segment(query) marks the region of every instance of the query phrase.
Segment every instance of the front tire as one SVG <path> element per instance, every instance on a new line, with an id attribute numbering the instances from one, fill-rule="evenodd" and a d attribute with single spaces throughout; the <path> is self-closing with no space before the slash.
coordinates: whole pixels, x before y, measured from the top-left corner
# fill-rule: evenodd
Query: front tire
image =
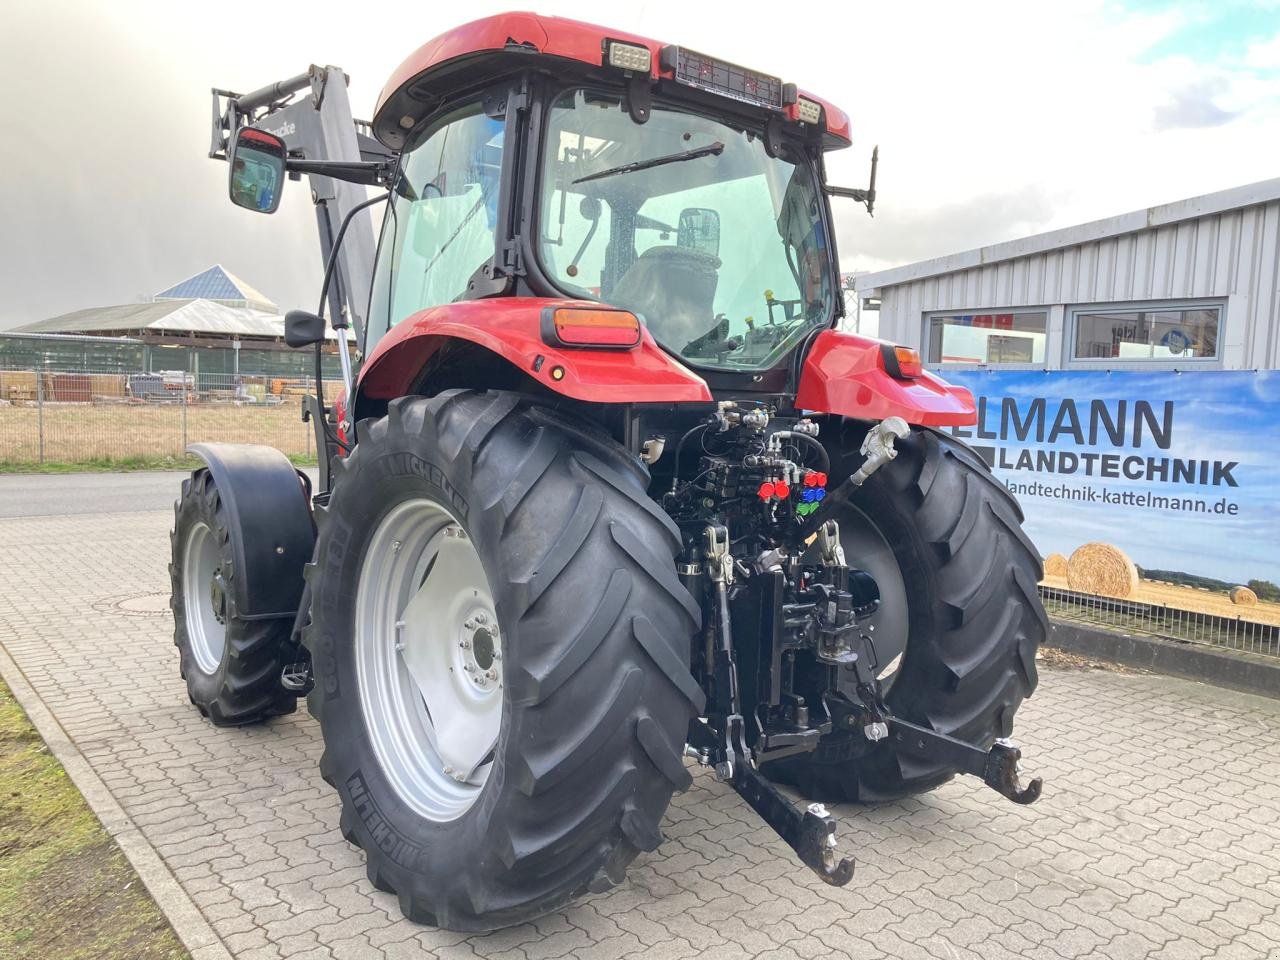
<path id="1" fill-rule="evenodd" d="M 171 536 L 171 607 L 175 620 L 175 643 L 180 653 L 180 674 L 186 681 L 190 701 L 216 726 L 237 726 L 256 723 L 296 710 L 296 698 L 279 684 L 283 668 L 295 658 L 296 648 L 290 640 L 292 619 L 249 620 L 233 615 L 230 599 L 235 573 L 228 517 L 212 474 L 203 467 L 183 481 L 181 495 L 175 506 L 175 524 Z"/>
<path id="2" fill-rule="evenodd" d="M 689 721 L 702 706 L 702 695 L 687 668 L 690 637 L 699 625 L 699 610 L 674 573 L 679 531 L 647 496 L 645 468 L 615 445 L 512 393 L 454 391 L 431 398 L 402 398 L 392 403 L 387 417 L 360 425 L 357 448 L 338 465 L 330 504 L 319 509 L 316 560 L 307 573 L 314 600 L 304 642 L 311 653 L 316 684 L 308 702 L 325 735 L 321 774 L 341 795 L 343 836 L 364 849 L 373 886 L 396 894 L 406 918 L 462 931 L 490 930 L 530 920 L 586 891 L 617 883 L 631 859 L 661 842 L 659 823 L 673 793 L 691 782 L 681 758 Z M 501 697 L 493 749 L 455 738 L 446 711 L 459 709 L 453 693 L 441 693 L 440 670 L 467 669 L 480 613 L 497 618 L 479 666 L 496 665 L 484 695 Z M 450 530 L 474 552 L 476 568 L 462 549 L 440 562 L 432 545 Z M 466 580 L 414 604 L 442 573 Z M 420 764 L 396 754 L 397 741 L 415 745 Z M 400 698 L 402 711 L 386 710 L 387 698 Z"/>
<path id="3" fill-rule="evenodd" d="M 1014 713 L 1037 684 L 1036 651 L 1048 634 L 1048 622 L 1036 588 L 1042 574 L 1040 556 L 1020 527 L 1023 515 L 1015 499 L 971 449 L 945 434 L 917 429 L 898 444 L 899 455 L 873 475 L 854 497 L 854 505 L 837 516 L 842 531 L 860 530 L 867 570 L 882 581 L 883 602 L 906 609 L 885 609 L 880 635 L 902 631 L 898 643 L 886 636 L 880 647 L 902 650 L 900 661 L 876 665 L 890 674 L 882 679 L 886 702 L 893 714 L 985 748 L 1012 733 Z M 874 802 L 899 798 L 936 788 L 958 772 L 948 765 L 922 761 L 898 753 L 888 739 L 872 746 L 859 732 L 835 731 L 823 738 L 815 752 L 768 764 L 767 776 L 794 785 L 811 800 Z M 849 421 L 833 447 L 854 453 L 833 457 L 833 475 L 846 476 L 861 464 L 856 452 L 867 425 Z M 860 553 L 846 542 L 847 563 L 860 567 Z"/>

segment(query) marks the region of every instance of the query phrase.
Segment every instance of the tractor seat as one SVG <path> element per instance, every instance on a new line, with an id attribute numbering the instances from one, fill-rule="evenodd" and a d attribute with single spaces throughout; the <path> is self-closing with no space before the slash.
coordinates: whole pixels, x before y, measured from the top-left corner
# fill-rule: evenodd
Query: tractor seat
<path id="1" fill-rule="evenodd" d="M 715 327 L 714 300 L 721 261 L 715 256 L 688 248 L 667 245 L 651 247 L 640 255 L 618 282 L 608 298 L 613 305 L 625 308 L 641 316 L 656 338 L 678 350 Z"/>

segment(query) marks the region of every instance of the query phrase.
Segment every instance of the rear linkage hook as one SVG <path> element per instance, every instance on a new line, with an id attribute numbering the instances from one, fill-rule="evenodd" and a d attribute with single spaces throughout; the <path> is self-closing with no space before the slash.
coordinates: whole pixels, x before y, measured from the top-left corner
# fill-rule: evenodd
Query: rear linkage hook
<path id="1" fill-rule="evenodd" d="M 987 755 L 983 778 L 985 784 L 1015 803 L 1026 805 L 1035 802 L 1041 795 L 1043 782 L 1041 777 L 1034 777 L 1024 787 L 1020 781 L 1020 768 L 1021 752 L 1020 747 L 1011 740 L 1004 738 L 995 740 Z"/>
<path id="2" fill-rule="evenodd" d="M 829 885 L 844 886 L 852 879 L 855 865 L 853 859 L 839 857 L 836 845 L 836 821 L 821 803 L 810 803 L 802 814 L 776 787 L 764 779 L 750 762 L 736 763 L 731 786 L 795 852 L 800 860 Z"/>

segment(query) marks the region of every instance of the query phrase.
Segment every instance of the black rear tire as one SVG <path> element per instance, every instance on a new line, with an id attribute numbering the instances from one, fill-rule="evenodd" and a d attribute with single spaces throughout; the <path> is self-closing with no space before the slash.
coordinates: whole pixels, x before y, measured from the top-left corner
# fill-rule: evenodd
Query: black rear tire
<path id="1" fill-rule="evenodd" d="M 903 577 L 909 605 L 906 650 L 885 699 L 895 715 L 986 748 L 997 738 L 1011 735 L 1016 710 L 1037 684 L 1036 651 L 1049 629 L 1037 588 L 1042 572 L 1039 555 L 1021 528 L 1023 515 L 1015 499 L 971 449 L 945 434 L 918 429 L 898 444 L 899 456 L 879 470 L 855 496 L 855 503 L 892 549 Z M 815 752 L 766 765 L 768 776 L 795 786 L 811 800 L 875 802 L 894 799 L 936 788 L 958 772 L 947 765 L 921 761 L 899 754 L 888 740 L 873 746 L 858 732 L 837 731 L 823 738 Z M 846 476 L 861 463 L 856 452 L 867 425 L 849 421 L 832 449 L 855 451 L 852 456 L 833 456 L 833 476 Z M 857 555 L 846 560 L 857 568 Z"/>
<path id="2" fill-rule="evenodd" d="M 688 670 L 690 638 L 699 625 L 699 609 L 675 576 L 679 530 L 646 495 L 647 470 L 619 448 L 527 399 L 511 393 L 452 391 L 428 399 L 410 397 L 392 401 L 387 418 L 360 424 L 358 445 L 336 468 L 332 498 L 319 510 L 316 561 L 306 572 L 315 599 L 303 642 L 311 652 L 316 682 L 308 702 L 325 735 L 321 774 L 340 793 L 342 834 L 366 851 L 368 875 L 375 888 L 396 893 L 406 918 L 458 930 L 485 931 L 520 923 L 554 910 L 582 892 L 615 884 L 638 852 L 656 848 L 662 838 L 659 825 L 674 790 L 687 787 L 691 779 L 681 759 L 689 721 L 702 707 L 702 694 Z M 407 804 L 379 763 L 361 701 L 355 644 L 359 576 L 373 532 L 396 504 L 424 497 L 445 506 L 469 536 L 483 565 L 499 621 L 504 678 L 503 715 L 492 767 L 474 803 L 450 820 L 426 817 Z"/>
<path id="3" fill-rule="evenodd" d="M 246 620 L 229 614 L 225 605 L 220 605 L 225 623 L 225 643 L 216 663 L 201 664 L 187 619 L 188 603 L 209 604 L 210 596 L 188 597 L 184 585 L 184 545 L 201 524 L 209 530 L 218 555 L 219 571 L 225 590 L 230 592 L 235 574 L 227 516 L 211 473 L 202 467 L 182 482 L 181 496 L 175 505 L 175 525 L 171 535 L 171 607 L 175 620 L 175 642 L 180 654 L 180 674 L 186 682 L 190 701 L 216 726 L 237 726 L 256 723 L 296 711 L 296 697 L 279 684 L 283 667 L 297 659 L 297 650 L 290 640 L 293 619 Z"/>

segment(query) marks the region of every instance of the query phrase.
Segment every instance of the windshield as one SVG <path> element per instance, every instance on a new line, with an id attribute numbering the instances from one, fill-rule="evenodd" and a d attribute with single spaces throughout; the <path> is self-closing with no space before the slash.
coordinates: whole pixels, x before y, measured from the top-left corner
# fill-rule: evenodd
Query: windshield
<path id="1" fill-rule="evenodd" d="M 767 369 L 811 330 L 829 324 L 834 308 L 829 254 L 812 167 L 801 149 L 785 145 L 779 157 L 770 158 L 759 134 L 655 103 L 647 123 L 634 123 L 617 95 L 578 89 L 559 96 L 550 113 L 541 197 L 539 252 L 542 265 L 555 284 L 571 296 L 600 301 L 637 312 L 663 347 L 698 365 L 736 369 Z"/>

